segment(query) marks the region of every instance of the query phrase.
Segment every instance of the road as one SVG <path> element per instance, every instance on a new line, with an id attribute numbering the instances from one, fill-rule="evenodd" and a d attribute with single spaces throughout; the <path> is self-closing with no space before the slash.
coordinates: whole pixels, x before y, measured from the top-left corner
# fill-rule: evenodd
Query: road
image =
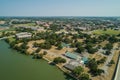
<path id="1" fill-rule="evenodd" d="M 120 58 L 119 60 L 116 73 L 114 74 L 116 74 L 114 80 L 120 80 Z"/>

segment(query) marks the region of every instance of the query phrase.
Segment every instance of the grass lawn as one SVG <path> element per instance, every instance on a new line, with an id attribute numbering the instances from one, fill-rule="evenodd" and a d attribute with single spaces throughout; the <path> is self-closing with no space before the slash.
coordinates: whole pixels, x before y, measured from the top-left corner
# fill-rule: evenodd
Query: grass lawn
<path id="1" fill-rule="evenodd" d="M 37 24 L 33 23 L 29 23 L 25 24 L 16 24 L 13 26 L 35 26 Z"/>
<path id="2" fill-rule="evenodd" d="M 16 29 L 14 28 L 9 28 L 11 29 L 0 30 L 0 32 L 2 32 L 13 31 Z"/>
<path id="3" fill-rule="evenodd" d="M 102 30 L 95 30 L 91 33 L 99 35 L 104 34 L 116 35 L 120 34 L 120 30 L 115 30 L 107 29 L 106 31 Z"/>
<path id="4" fill-rule="evenodd" d="M 15 38 L 9 38 L 10 43 L 11 42 L 15 41 Z"/>

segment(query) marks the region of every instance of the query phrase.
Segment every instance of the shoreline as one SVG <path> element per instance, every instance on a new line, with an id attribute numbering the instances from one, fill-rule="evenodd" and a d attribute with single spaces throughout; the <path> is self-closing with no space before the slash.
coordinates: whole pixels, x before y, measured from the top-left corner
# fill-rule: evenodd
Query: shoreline
<path id="1" fill-rule="evenodd" d="M 64 70 L 63 71 L 62 67 L 60 67 L 57 63 L 55 66 L 64 73 L 65 76 L 65 74 L 69 76 L 75 80 L 78 80 L 76 77 L 68 73 Z M 47 61 L 48 65 L 52 62 L 54 62 L 50 60 L 43 56 L 42 58 L 43 60 Z M 4 40 L 8 45 L 10 44 Z M 16 50 L 12 48 L 11 48 L 9 49 Z M 22 52 L 18 51 L 19 52 L 21 53 Z M 23 55 L 24 54 L 22 54 L 22 55 Z"/>
<path id="2" fill-rule="evenodd" d="M 63 69 L 62 70 L 62 66 L 61 68 L 58 64 L 54 65 L 64 73 L 73 78 L 76 80 L 78 80 L 76 77 L 68 73 Z M 52 61 L 48 60 L 48 59 L 44 57 L 42 58 L 50 64 Z"/>

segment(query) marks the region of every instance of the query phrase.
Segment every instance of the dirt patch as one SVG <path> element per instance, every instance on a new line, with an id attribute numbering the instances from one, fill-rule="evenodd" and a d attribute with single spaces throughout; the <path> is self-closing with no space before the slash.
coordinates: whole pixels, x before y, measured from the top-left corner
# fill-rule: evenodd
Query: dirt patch
<path id="1" fill-rule="evenodd" d="M 48 51 L 58 54 L 64 54 L 66 51 L 73 52 L 75 48 L 68 48 L 64 47 L 63 49 L 59 50 L 57 50 L 57 47 L 53 46 L 52 47 L 49 51 L 48 49 Z"/>

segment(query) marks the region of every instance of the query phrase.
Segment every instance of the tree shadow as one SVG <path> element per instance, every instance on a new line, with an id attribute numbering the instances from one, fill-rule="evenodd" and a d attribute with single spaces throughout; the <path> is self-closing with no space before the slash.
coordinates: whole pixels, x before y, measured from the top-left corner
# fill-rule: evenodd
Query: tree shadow
<path id="1" fill-rule="evenodd" d="M 64 73 L 65 79 L 68 80 L 77 80 L 75 79 L 66 73 Z"/>
<path id="2" fill-rule="evenodd" d="M 55 63 L 51 62 L 50 61 L 49 65 L 54 66 L 55 66 Z"/>

